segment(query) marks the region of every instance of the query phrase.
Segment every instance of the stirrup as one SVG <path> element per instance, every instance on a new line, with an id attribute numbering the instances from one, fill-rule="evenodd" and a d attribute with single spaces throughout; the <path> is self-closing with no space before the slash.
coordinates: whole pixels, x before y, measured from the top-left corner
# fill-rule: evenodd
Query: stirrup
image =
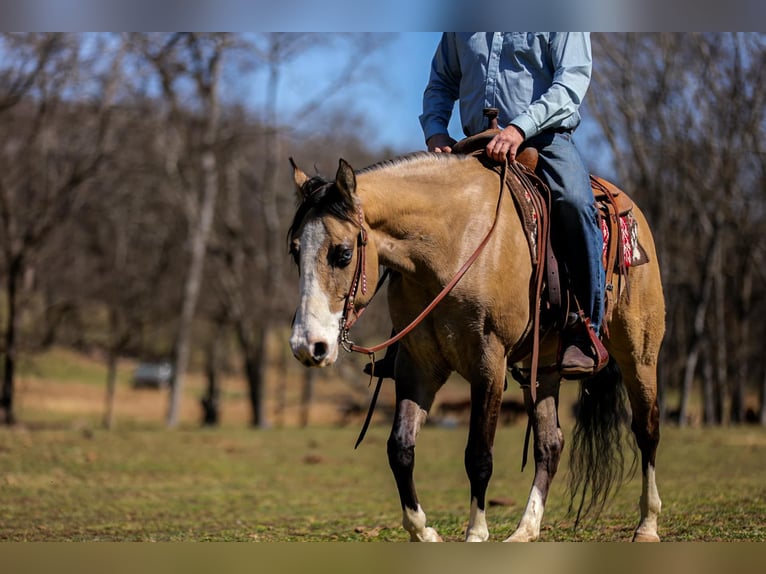
<path id="1" fill-rule="evenodd" d="M 608 352 L 593 328 L 589 319 L 581 312 L 568 314 L 566 325 L 561 335 L 558 357 L 559 370 L 562 378 L 573 380 L 588 378 L 593 376 L 607 365 L 609 357 Z"/>

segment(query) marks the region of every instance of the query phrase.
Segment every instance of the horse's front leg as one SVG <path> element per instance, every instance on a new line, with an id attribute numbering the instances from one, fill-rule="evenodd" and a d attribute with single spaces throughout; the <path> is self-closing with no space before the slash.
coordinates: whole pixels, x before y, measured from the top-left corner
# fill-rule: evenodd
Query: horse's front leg
<path id="1" fill-rule="evenodd" d="M 401 348 L 397 357 L 396 376 L 396 408 L 392 430 L 387 445 L 388 458 L 398 490 L 403 513 L 403 526 L 409 532 L 411 541 L 424 541 L 438 542 L 442 540 L 436 530 L 426 525 L 426 515 L 419 503 L 414 482 L 415 442 L 420 429 L 425 421 L 436 391 L 442 385 L 416 366 L 410 359 L 406 349 Z"/>
<path id="2" fill-rule="evenodd" d="M 545 504 L 551 483 L 557 470 L 564 444 L 563 434 L 558 424 L 558 416 L 557 412 L 560 381 L 557 374 L 540 377 L 540 384 L 537 390 L 537 402 L 533 404 L 529 387 L 524 387 L 524 396 L 531 422 L 534 435 L 534 447 L 535 473 L 533 483 L 524 513 L 515 531 L 504 541 L 509 542 L 523 542 L 534 541 L 539 537 Z"/>
<path id="3" fill-rule="evenodd" d="M 486 518 L 486 492 L 493 470 L 493 459 L 492 450 L 502 399 L 505 366 L 503 361 L 495 376 L 488 380 L 484 379 L 479 382 L 472 382 L 471 393 L 471 413 L 469 434 L 465 454 L 465 467 L 470 482 L 471 502 L 469 521 L 465 534 L 465 542 L 484 542 L 490 538 Z"/>

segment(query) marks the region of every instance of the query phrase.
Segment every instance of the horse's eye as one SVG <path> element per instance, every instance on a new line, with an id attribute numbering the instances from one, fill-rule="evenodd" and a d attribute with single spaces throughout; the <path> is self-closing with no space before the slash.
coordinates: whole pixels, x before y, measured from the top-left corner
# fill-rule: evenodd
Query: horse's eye
<path id="1" fill-rule="evenodd" d="M 331 252 L 330 263 L 334 266 L 340 268 L 344 268 L 349 265 L 353 257 L 353 251 L 351 248 L 341 245 L 337 245 Z"/>
<path id="2" fill-rule="evenodd" d="M 289 252 L 293 259 L 296 265 L 299 265 L 299 261 L 300 251 L 299 243 L 297 241 L 293 241 L 290 245 Z"/>

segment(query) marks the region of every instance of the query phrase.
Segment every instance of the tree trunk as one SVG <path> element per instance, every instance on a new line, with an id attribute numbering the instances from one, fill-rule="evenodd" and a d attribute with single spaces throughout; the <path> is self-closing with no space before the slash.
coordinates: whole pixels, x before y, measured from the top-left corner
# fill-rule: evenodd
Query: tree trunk
<path id="1" fill-rule="evenodd" d="M 766 427 L 766 368 L 764 371 L 764 376 L 761 384 L 760 393 L 760 410 L 759 417 L 760 425 Z"/>
<path id="2" fill-rule="evenodd" d="M 4 410 L 3 423 L 9 426 L 14 425 L 16 421 L 14 410 L 14 396 L 16 347 L 17 313 L 17 291 L 18 281 L 22 271 L 22 263 L 19 257 L 11 259 L 7 272 L 6 284 L 7 306 L 7 319 L 5 337 L 5 357 L 2 390 L 0 397 L 0 408 Z"/>
<path id="3" fill-rule="evenodd" d="M 174 351 L 174 365 L 170 391 L 170 402 L 166 421 L 168 428 L 175 428 L 178 423 L 180 404 L 183 392 L 185 374 L 188 367 L 191 341 L 191 330 L 199 296 L 207 244 L 214 208 L 215 190 L 206 186 L 202 209 L 200 213 L 199 225 L 195 226 L 191 240 L 191 261 L 185 285 L 182 307 Z"/>
<path id="4" fill-rule="evenodd" d="M 222 45 L 218 45 L 215 52 L 206 63 L 207 74 L 196 75 L 197 89 L 205 108 L 205 124 L 201 145 L 200 165 L 202 177 L 202 197 L 196 217 L 192 218 L 190 234 L 191 260 L 185 285 L 182 307 L 174 352 L 174 366 L 171 380 L 170 399 L 166 425 L 170 428 L 177 426 L 186 370 L 188 366 L 190 352 L 192 323 L 195 314 L 201 286 L 208 242 L 214 217 L 219 184 L 218 167 L 215 152 L 220 117 L 219 86 L 221 63 Z M 197 42 L 192 35 L 192 42 Z"/>
<path id="5" fill-rule="evenodd" d="M 706 341 L 705 334 L 706 318 L 709 305 L 712 295 L 716 270 L 716 255 L 718 251 L 719 234 L 714 231 L 708 250 L 701 280 L 701 290 L 695 313 L 690 344 L 687 352 L 681 390 L 681 396 L 679 410 L 679 426 L 684 427 L 689 417 L 689 405 L 692 393 L 695 373 L 701 350 Z M 707 395 L 703 393 L 705 401 L 707 403 Z"/>
<path id="6" fill-rule="evenodd" d="M 313 398 L 314 383 L 316 378 L 316 369 L 305 369 L 302 393 L 301 398 L 301 404 L 300 427 L 305 429 L 309 423 L 310 408 Z"/>
<path id="7" fill-rule="evenodd" d="M 219 328 L 208 347 L 206 362 L 206 372 L 207 386 L 205 395 L 201 399 L 201 404 L 203 412 L 202 426 L 218 426 L 220 410 L 219 408 L 220 388 L 218 377 L 219 354 L 220 354 L 221 329 Z"/>
<path id="8" fill-rule="evenodd" d="M 268 343 L 270 331 L 270 327 L 265 322 L 260 325 L 260 332 L 257 338 L 256 353 L 257 363 L 253 366 L 256 372 L 256 376 L 251 382 L 251 399 L 253 415 L 253 426 L 260 428 L 266 428 L 267 424 L 265 413 L 266 411 L 264 398 L 266 381 L 268 380 L 268 369 L 269 365 L 268 356 Z"/>
<path id="9" fill-rule="evenodd" d="M 278 204 L 280 192 L 277 185 L 278 161 L 281 156 L 281 141 L 279 136 L 278 97 L 281 74 L 280 66 L 275 59 L 271 61 L 267 86 L 266 114 L 271 127 L 269 133 L 268 144 L 264 152 L 262 206 L 266 238 L 266 243 L 269 265 L 273 265 L 283 256 L 281 238 L 282 220 L 279 213 Z M 268 371 L 269 358 L 267 354 L 267 345 L 272 328 L 270 316 L 261 326 L 262 362 L 260 366 L 263 384 L 268 380 Z M 272 309 L 276 306 L 279 296 L 279 276 L 275 273 L 266 273 L 265 286 L 266 299 Z M 278 52 L 272 52 L 272 57 L 278 56 Z M 277 47 L 278 43 L 272 46 L 272 51 Z"/>
<path id="10" fill-rule="evenodd" d="M 687 425 L 689 418 L 689 405 L 693 390 L 693 384 L 700 351 L 703 341 L 702 337 L 695 336 L 692 341 L 691 347 L 687 353 L 682 384 L 678 423 L 679 427 L 683 428 Z"/>
<path id="11" fill-rule="evenodd" d="M 266 428 L 267 424 L 265 418 L 265 410 L 263 398 L 263 380 L 260 366 L 263 362 L 262 357 L 262 350 L 259 344 L 256 349 L 252 349 L 245 357 L 245 373 L 247 378 L 248 388 L 248 395 L 251 406 L 251 426 L 258 428 Z"/>
<path id="12" fill-rule="evenodd" d="M 181 398 L 183 393 L 184 379 L 189 360 L 191 339 L 191 330 L 200 291 L 208 242 L 215 212 L 215 206 L 218 189 L 218 178 L 216 158 L 210 141 L 206 141 L 206 145 L 201 160 L 203 175 L 203 197 L 197 221 L 193 224 L 191 240 L 191 260 L 185 286 L 183 301 L 174 353 L 174 366 L 171 380 L 170 401 L 167 419 L 168 428 L 175 428 L 178 422 Z"/>
<path id="13" fill-rule="evenodd" d="M 714 342 L 715 346 L 715 398 L 716 420 L 717 424 L 723 424 L 728 383 L 727 370 L 728 363 L 727 350 L 726 308 L 725 291 L 725 278 L 723 270 L 723 243 L 719 238 L 717 242 L 716 257 L 716 270 L 714 274 L 715 334 Z M 716 231 L 720 235 L 721 225 L 717 220 Z"/>
<path id="14" fill-rule="evenodd" d="M 248 387 L 248 396 L 251 407 L 251 423 L 254 428 L 266 428 L 265 409 L 263 397 L 263 374 L 260 366 L 263 362 L 265 343 L 265 334 L 261 333 L 260 340 L 256 343 L 243 319 L 240 317 L 235 319 L 236 332 L 243 358 L 245 375 Z"/>
<path id="15" fill-rule="evenodd" d="M 717 423 L 716 410 L 716 395 L 712 359 L 709 352 L 704 359 L 703 364 L 703 423 L 707 426 L 713 425 Z M 709 345 L 707 347 L 709 351 Z"/>
<path id="16" fill-rule="evenodd" d="M 115 419 L 114 415 L 115 397 L 118 357 L 116 349 L 112 347 L 108 350 L 107 369 L 107 382 L 105 406 L 105 413 L 103 423 L 106 429 L 111 430 L 114 426 Z"/>
<path id="17" fill-rule="evenodd" d="M 732 385 L 732 389 L 730 413 L 730 419 L 732 423 L 739 424 L 745 422 L 746 400 L 746 386 L 749 374 L 748 362 L 750 353 L 750 318 L 752 295 L 753 275 L 751 261 L 746 259 L 742 273 L 742 287 L 740 293 L 739 316 L 738 320 L 739 332 L 739 344 L 737 348 L 737 371 L 736 378 Z"/>

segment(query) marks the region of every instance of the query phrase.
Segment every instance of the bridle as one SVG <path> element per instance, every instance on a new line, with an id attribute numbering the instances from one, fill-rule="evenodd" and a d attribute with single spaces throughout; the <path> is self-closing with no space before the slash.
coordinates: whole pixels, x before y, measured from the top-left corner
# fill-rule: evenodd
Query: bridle
<path id="1" fill-rule="evenodd" d="M 349 338 L 349 330 L 366 309 L 366 305 L 357 312 L 355 306 L 356 298 L 359 288 L 364 296 L 367 292 L 366 257 L 366 248 L 368 241 L 368 235 L 364 225 L 363 209 L 359 205 L 357 212 L 359 227 L 359 232 L 357 236 L 357 262 L 348 292 L 345 298 L 344 309 L 340 322 L 339 340 L 342 347 L 348 352 L 356 351 L 356 346 Z M 377 291 L 382 283 L 378 283 Z"/>

